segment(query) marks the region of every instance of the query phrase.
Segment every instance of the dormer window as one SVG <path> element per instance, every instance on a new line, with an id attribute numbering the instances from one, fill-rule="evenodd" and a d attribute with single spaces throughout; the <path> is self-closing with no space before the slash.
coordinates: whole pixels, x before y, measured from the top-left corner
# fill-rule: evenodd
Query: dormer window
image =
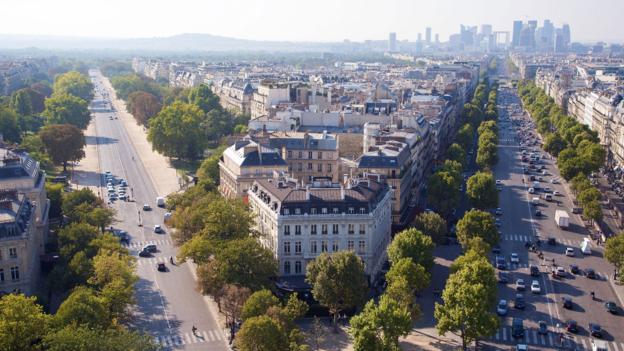
<path id="1" fill-rule="evenodd" d="M 296 208 L 295 210 L 295 214 L 298 215 L 302 214 L 301 213 L 301 209 L 300 208 Z"/>
<path id="2" fill-rule="evenodd" d="M 322 208 L 322 214 L 327 214 L 327 208 Z"/>
<path id="3" fill-rule="evenodd" d="M 317 214 L 317 209 L 315 208 L 311 208 L 311 214 Z"/>
<path id="4" fill-rule="evenodd" d="M 366 209 L 363 207 L 360 208 L 360 213 L 363 214 L 367 213 L 366 212 Z"/>
<path id="5" fill-rule="evenodd" d="M 353 207 L 349 207 L 348 209 L 348 213 L 350 214 L 354 214 L 354 209 Z"/>
<path id="6" fill-rule="evenodd" d="M 285 208 L 283 209 L 284 215 L 289 215 L 290 213 L 289 208 Z"/>
<path id="7" fill-rule="evenodd" d="M 333 213 L 336 214 L 340 213 L 339 212 L 339 208 L 335 207 L 333 209 Z"/>

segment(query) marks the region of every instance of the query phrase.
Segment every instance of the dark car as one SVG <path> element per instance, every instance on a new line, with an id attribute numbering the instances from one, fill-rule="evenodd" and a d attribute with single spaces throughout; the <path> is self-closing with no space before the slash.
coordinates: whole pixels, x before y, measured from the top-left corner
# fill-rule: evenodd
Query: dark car
<path id="1" fill-rule="evenodd" d="M 498 282 L 503 284 L 507 284 L 509 281 L 509 277 L 507 273 L 503 272 L 498 272 Z"/>
<path id="2" fill-rule="evenodd" d="M 566 323 L 566 330 L 569 332 L 573 333 L 577 333 L 578 331 L 578 323 L 574 320 L 568 320 Z"/>
<path id="3" fill-rule="evenodd" d="M 533 276 L 539 276 L 540 271 L 539 270 L 538 266 L 534 265 L 532 265 L 528 268 L 530 268 L 530 275 Z"/>
<path id="4" fill-rule="evenodd" d="M 573 303 L 571 298 L 569 297 L 562 297 L 562 303 L 564 308 L 568 309 L 572 309 L 573 307 Z"/>
<path id="5" fill-rule="evenodd" d="M 547 243 L 550 245 L 556 245 L 557 243 L 556 238 L 552 237 L 548 237 L 547 239 Z"/>
<path id="6" fill-rule="evenodd" d="M 601 338 L 602 338 L 603 334 L 603 331 L 600 325 L 595 323 L 591 323 L 590 321 L 589 326 L 590 335 L 594 337 Z"/>
<path id="7" fill-rule="evenodd" d="M 524 337 L 525 331 L 523 324 L 523 319 L 519 318 L 514 318 L 512 321 L 512 337 L 517 338 Z"/>
<path id="8" fill-rule="evenodd" d="M 546 322 L 544 321 L 539 321 L 538 324 L 538 332 L 540 335 L 544 335 L 548 334 L 548 327 Z"/>
<path id="9" fill-rule="evenodd" d="M 494 246 L 492 249 L 492 253 L 496 254 L 497 255 L 501 253 L 501 249 L 500 246 Z"/>
<path id="10" fill-rule="evenodd" d="M 617 312 L 617 306 L 614 301 L 609 301 L 605 303 L 605 307 L 609 313 L 616 314 Z"/>
<path id="11" fill-rule="evenodd" d="M 596 275 L 595 271 L 591 268 L 589 268 L 585 270 L 585 274 L 587 278 L 592 279 L 596 279 Z"/>
<path id="12" fill-rule="evenodd" d="M 150 251 L 144 249 L 140 251 L 138 255 L 141 257 L 151 257 L 152 255 Z"/>
<path id="13" fill-rule="evenodd" d="M 525 309 L 526 306 L 524 296 L 521 294 L 516 294 L 514 301 L 514 308 L 519 309 Z"/>
<path id="14" fill-rule="evenodd" d="M 166 267 L 165 263 L 158 263 L 157 266 L 157 270 L 160 272 L 165 272 L 167 271 L 167 267 Z"/>
<path id="15" fill-rule="evenodd" d="M 540 210 L 536 210 L 535 212 L 535 216 L 537 217 L 541 217 L 542 215 L 542 211 Z"/>
<path id="16" fill-rule="evenodd" d="M 580 270 L 578 266 L 579 265 L 573 264 L 571 265 L 570 266 L 570 272 L 573 274 L 579 274 L 580 272 Z"/>

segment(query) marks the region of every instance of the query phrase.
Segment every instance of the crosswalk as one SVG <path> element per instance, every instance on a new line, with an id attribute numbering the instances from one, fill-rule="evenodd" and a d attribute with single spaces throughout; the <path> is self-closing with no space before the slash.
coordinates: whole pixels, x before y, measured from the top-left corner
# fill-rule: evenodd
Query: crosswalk
<path id="1" fill-rule="evenodd" d="M 534 241 L 533 235 L 511 234 L 501 234 L 501 239 L 505 241 L 516 241 L 525 243 L 529 241 Z M 557 244 L 562 245 L 567 247 L 571 247 L 578 248 L 581 243 L 581 239 L 577 240 L 563 239 L 557 238 Z M 542 240 L 542 245 L 547 245 L 543 239 Z M 541 234 L 536 230 L 538 236 Z"/>
<path id="2" fill-rule="evenodd" d="M 141 266 L 150 265 L 156 266 L 157 263 L 164 263 L 168 265 L 170 264 L 170 257 L 160 256 L 156 257 L 144 258 L 139 257 L 136 262 L 137 266 Z"/>
<path id="3" fill-rule="evenodd" d="M 153 240 L 141 242 L 132 242 L 128 244 L 124 244 L 123 246 L 129 249 L 140 249 L 147 245 L 153 244 L 158 246 L 159 245 L 172 245 L 172 241 L 168 239 L 163 239 L 159 240 Z"/>
<path id="4" fill-rule="evenodd" d="M 156 344 L 160 345 L 163 347 L 173 347 L 192 344 L 205 343 L 216 342 L 224 340 L 222 334 L 217 330 L 208 330 L 206 331 L 197 331 L 196 334 L 190 333 L 179 334 L 173 335 L 167 335 L 155 336 L 154 340 Z"/>
<path id="5" fill-rule="evenodd" d="M 544 335 L 539 334 L 536 329 L 526 329 L 525 334 L 523 338 L 513 338 L 511 332 L 511 327 L 503 327 L 498 330 L 492 340 L 504 343 L 515 343 L 522 342 L 531 345 L 543 346 L 557 348 L 561 346 L 561 342 L 558 335 L 550 332 L 548 334 Z M 568 349 L 577 350 L 591 350 L 591 338 L 569 334 L 565 334 L 563 341 L 564 345 L 568 345 Z M 611 341 L 607 343 L 608 347 L 608 351 L 624 351 L 624 342 Z"/>

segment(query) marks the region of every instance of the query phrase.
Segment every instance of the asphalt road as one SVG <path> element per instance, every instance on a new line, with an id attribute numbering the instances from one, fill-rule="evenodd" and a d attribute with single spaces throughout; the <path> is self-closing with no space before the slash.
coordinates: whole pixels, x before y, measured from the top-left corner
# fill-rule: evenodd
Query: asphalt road
<path id="1" fill-rule="evenodd" d="M 133 326 L 154 336 L 156 341 L 166 349 L 187 350 L 228 350 L 227 343 L 225 335 L 211 313 L 206 298 L 196 291 L 194 274 L 189 264 L 172 265 L 168 260 L 177 253 L 167 229 L 163 224 L 165 210 L 156 206 L 157 192 L 137 154 L 122 123 L 116 116 L 115 112 L 93 113 L 97 136 L 100 177 L 102 189 L 101 194 L 106 195 L 104 172 L 109 171 L 119 181 L 124 178 L 129 184 L 128 189 L 130 201 L 113 201 L 108 204 L 117 211 L 117 222 L 114 227 L 128 232 L 130 236 L 128 247 L 132 255 L 137 256 L 137 273 L 140 279 L 136 286 L 136 304 Z M 96 99 L 112 95 L 102 83 L 103 77 L 95 70 Z M 138 257 L 138 253 L 145 244 L 156 244 L 159 251 L 149 258 Z M 158 262 L 166 263 L 167 272 L 159 272 L 156 268 Z M 163 226 L 166 232 L 159 234 L 152 230 L 156 224 Z M 142 208 L 145 202 L 153 209 L 145 212 Z M 196 335 L 192 333 L 192 326 L 197 327 Z"/>
<path id="2" fill-rule="evenodd" d="M 618 316 L 608 313 L 604 306 L 605 301 L 618 301 L 608 281 L 613 271 L 613 267 L 602 258 L 603 249 L 592 242 L 592 255 L 582 255 L 579 249 L 581 242 L 588 234 L 579 216 L 571 213 L 572 201 L 562 184 L 549 183 L 552 178 L 561 179 L 553 159 L 546 158 L 539 164 L 545 164 L 547 173 L 540 185 L 562 193 L 554 197 L 557 202 L 548 202 L 541 198 L 539 207 L 532 206 L 530 200 L 535 196 L 543 196 L 542 192 L 528 194 L 528 176 L 537 174 L 524 175 L 522 167 L 529 164 L 521 162 L 521 152 L 517 140 L 518 128 L 513 127 L 506 114 L 507 108 L 511 103 L 520 104 L 519 99 L 513 90 L 501 89 L 499 96 L 500 117 L 499 126 L 499 161 L 495 169 L 495 177 L 505 185 L 498 198 L 503 212 L 500 229 L 502 254 L 506 257 L 508 266 L 510 265 L 510 254 L 514 252 L 519 255 L 521 263 L 509 266 L 510 283 L 499 285 L 499 298 L 507 300 L 510 304 L 509 312 L 506 317 L 502 317 L 502 327 L 491 342 L 497 345 L 527 343 L 534 349 L 555 349 L 561 346 L 559 332 L 563 333 L 563 342 L 572 349 L 591 350 L 588 322 L 599 323 L 606 332 L 604 339 L 608 341 L 609 350 L 624 351 L 624 318 L 620 307 Z M 539 259 L 535 253 L 529 253 L 524 243 L 540 238 L 544 241 L 549 237 L 556 237 L 557 244 L 553 246 L 542 242 L 541 248 L 545 259 Z M 514 340 L 511 336 L 511 320 L 515 317 L 523 318 L 526 331 L 524 338 Z M 556 209 L 565 210 L 570 214 L 570 228 L 563 230 L 558 228 L 553 217 Z M 593 268 L 598 274 L 598 279 L 590 279 L 581 274 L 577 275 L 569 273 L 570 264 L 577 264 L 582 270 Z M 511 302 L 517 292 L 523 294 L 528 305 L 524 311 L 514 309 Z M 576 320 L 581 328 L 578 334 L 566 333 L 563 326 L 568 319 Z M 565 277 L 556 279 L 551 277 L 552 259 L 567 272 Z M 537 321 L 545 321 L 548 325 L 548 335 L 537 334 Z M 573 310 L 563 309 L 561 301 L 564 296 L 573 298 Z M 515 280 L 523 278 L 528 288 L 523 292 L 516 291 Z M 538 265 L 541 273 L 538 277 L 531 277 L 528 268 L 530 264 Z M 522 120 L 528 125 L 531 117 L 519 111 L 511 119 Z M 534 279 L 539 282 L 541 293 L 533 295 L 529 286 Z M 565 255 L 566 247 L 574 248 L 576 254 L 572 258 Z M 545 215 L 536 218 L 535 210 L 540 209 Z M 542 155 L 548 157 L 538 146 L 531 146 Z M 595 291 L 596 299 L 591 298 L 590 291 Z"/>

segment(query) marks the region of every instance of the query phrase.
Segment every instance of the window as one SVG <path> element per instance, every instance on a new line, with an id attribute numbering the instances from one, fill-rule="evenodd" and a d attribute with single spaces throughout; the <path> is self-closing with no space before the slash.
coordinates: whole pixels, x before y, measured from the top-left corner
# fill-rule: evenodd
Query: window
<path id="1" fill-rule="evenodd" d="M 4 282 L 5 279 L 4 274 L 4 269 L 0 269 L 0 283 Z"/>
<path id="2" fill-rule="evenodd" d="M 340 213 L 339 212 L 339 209 L 336 207 L 333 208 L 333 213 L 336 214 Z"/>
<path id="3" fill-rule="evenodd" d="M 17 248 L 9 248 L 9 257 L 12 258 L 17 258 Z"/>
<path id="4" fill-rule="evenodd" d="M 287 156 L 289 159 L 292 158 L 292 152 L 290 149 L 288 152 L 288 156 Z"/>
<path id="5" fill-rule="evenodd" d="M 366 252 L 366 242 L 364 241 L 359 241 L 358 249 L 358 253 L 361 254 L 367 253 Z"/>
<path id="6" fill-rule="evenodd" d="M 360 235 L 364 235 L 366 233 L 365 228 L 366 227 L 365 224 L 360 224 L 359 227 L 359 233 Z"/>
<path id="7" fill-rule="evenodd" d="M 339 234 L 339 225 L 337 224 L 333 224 L 332 227 L 332 233 L 336 235 Z"/>
<path id="8" fill-rule="evenodd" d="M 311 235 L 316 235 L 317 233 L 317 226 L 316 224 L 312 224 L 311 227 L 311 232 L 310 230 Z"/>
<path id="9" fill-rule="evenodd" d="M 16 281 L 20 279 L 19 274 L 19 268 L 16 266 L 10 268 L 11 272 L 11 277 L 13 281 Z"/>
<path id="10" fill-rule="evenodd" d="M 366 209 L 363 207 L 360 208 L 360 213 L 363 214 L 367 213 L 366 212 Z"/>
<path id="11" fill-rule="evenodd" d="M 318 151 L 320 152 L 317 152 L 317 157 L 318 159 L 322 159 L 322 152 Z"/>
<path id="12" fill-rule="evenodd" d="M 317 165 L 317 172 L 322 172 L 322 164 L 320 163 L 318 164 Z"/>
<path id="13" fill-rule="evenodd" d="M 289 225 L 285 225 L 284 228 L 284 235 L 290 235 L 290 227 Z"/>
<path id="14" fill-rule="evenodd" d="M 322 233 L 323 235 L 327 235 L 328 233 L 328 225 L 326 224 L 322 224 Z"/>
<path id="15" fill-rule="evenodd" d="M 297 241 L 296 243 L 295 241 L 295 253 L 296 255 L 300 255 L 302 251 L 302 248 L 301 241 Z"/>
<path id="16" fill-rule="evenodd" d="M 322 214 L 327 214 L 328 211 L 327 208 L 323 207 L 322 210 Z"/>
<path id="17" fill-rule="evenodd" d="M 335 252 L 339 251 L 339 242 L 338 240 L 334 240 L 332 243 L 332 252 Z"/>
<path id="18" fill-rule="evenodd" d="M 312 158 L 312 153 L 310 150 L 308 153 L 308 159 L 312 159 L 313 157 Z"/>
<path id="19" fill-rule="evenodd" d="M 295 235 L 301 235 L 301 226 L 299 225 L 295 225 Z"/>
<path id="20" fill-rule="evenodd" d="M 290 274 L 291 270 L 291 268 L 290 261 L 285 261 L 284 264 L 284 274 Z"/>
<path id="21" fill-rule="evenodd" d="M 313 253 L 317 253 L 317 241 L 310 241 L 310 252 Z"/>
<path id="22" fill-rule="evenodd" d="M 307 168 L 308 170 L 312 170 L 313 168 L 313 167 L 312 163 L 308 163 L 308 167 Z"/>
<path id="23" fill-rule="evenodd" d="M 303 156 L 302 157 L 302 153 L 300 150 L 298 153 L 298 157 L 300 160 Z"/>
<path id="24" fill-rule="evenodd" d="M 332 164 L 327 164 L 327 172 L 332 172 Z"/>
<path id="25" fill-rule="evenodd" d="M 289 254 L 290 256 L 291 251 L 291 247 L 290 242 L 284 242 L 284 255 L 288 256 Z"/>
<path id="26" fill-rule="evenodd" d="M 296 208 L 295 210 L 295 214 L 298 215 L 302 214 L 301 213 L 301 212 L 300 208 Z"/>
<path id="27" fill-rule="evenodd" d="M 289 215 L 289 208 L 284 208 L 284 209 L 283 212 L 284 210 L 284 215 Z"/>
<path id="28" fill-rule="evenodd" d="M 328 244 L 326 240 L 322 240 L 324 241 L 321 241 L 321 252 L 327 252 L 328 250 Z"/>
<path id="29" fill-rule="evenodd" d="M 311 208 L 311 214 L 317 214 L 317 209 L 315 208 Z"/>
<path id="30" fill-rule="evenodd" d="M 354 214 L 354 209 L 353 207 L 349 207 L 348 209 L 348 213 L 350 214 Z"/>
<path id="31" fill-rule="evenodd" d="M 295 261 L 295 274 L 301 274 L 302 270 L 302 266 L 301 261 Z"/>
<path id="32" fill-rule="evenodd" d="M 355 225 L 353 224 L 348 224 L 348 234 L 352 235 L 353 233 L 354 235 L 355 229 Z"/>
<path id="33" fill-rule="evenodd" d="M 300 163 L 302 162 L 298 163 L 297 169 L 298 171 L 302 171 L 302 163 Z"/>
<path id="34" fill-rule="evenodd" d="M 348 241 L 347 250 L 353 251 L 354 249 L 354 241 L 352 240 L 350 240 Z"/>

